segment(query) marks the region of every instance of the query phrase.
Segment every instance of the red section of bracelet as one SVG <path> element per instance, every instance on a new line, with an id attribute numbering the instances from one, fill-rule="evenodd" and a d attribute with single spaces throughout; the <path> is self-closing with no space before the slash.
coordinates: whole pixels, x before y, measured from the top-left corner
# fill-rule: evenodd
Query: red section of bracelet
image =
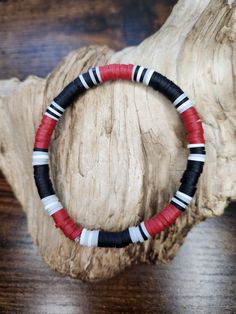
<path id="1" fill-rule="evenodd" d="M 194 107 L 190 107 L 190 108 L 182 113 L 181 116 L 183 120 L 183 122 L 188 133 L 187 137 L 189 144 L 205 143 L 204 136 L 204 132 L 203 130 L 201 121 L 199 116 L 195 108 Z"/>
<path id="2" fill-rule="evenodd" d="M 72 240 L 74 240 L 79 236 L 81 235 L 82 231 L 82 227 L 78 227 L 78 225 L 74 222 L 72 218 L 70 218 L 65 208 L 63 208 L 61 209 L 52 215 L 52 217 L 54 220 L 56 227 L 61 229 L 65 235 L 67 237 Z"/>
<path id="3" fill-rule="evenodd" d="M 185 124 L 185 128 L 187 129 L 188 133 L 190 133 L 195 131 L 196 132 L 200 132 L 198 133 L 202 132 L 203 134 L 203 130 L 201 121 L 197 120 L 199 121 L 192 122 L 191 124 L 187 124 L 183 123 Z"/>
<path id="4" fill-rule="evenodd" d="M 45 115 L 44 115 L 42 119 L 41 123 L 37 130 L 35 139 L 34 148 L 38 148 L 47 149 L 49 146 L 50 139 L 53 131 L 57 123 L 57 121 Z"/>
<path id="5" fill-rule="evenodd" d="M 168 227 L 175 222 L 176 219 L 180 216 L 182 212 L 173 205 L 172 204 L 168 204 L 161 212 L 148 220 L 144 222 L 146 228 L 149 234 L 152 236 L 164 230 Z"/>
<path id="6" fill-rule="evenodd" d="M 192 133 L 194 134 L 189 134 L 187 135 L 187 139 L 190 145 L 191 144 L 196 144 L 205 143 L 204 137 L 202 133 Z"/>
<path id="7" fill-rule="evenodd" d="M 103 82 L 105 81 L 112 80 L 120 79 L 127 80 L 132 80 L 132 72 L 134 65 L 130 64 L 127 65 L 123 64 L 110 64 L 112 65 L 107 65 L 99 67 L 99 71 Z"/>

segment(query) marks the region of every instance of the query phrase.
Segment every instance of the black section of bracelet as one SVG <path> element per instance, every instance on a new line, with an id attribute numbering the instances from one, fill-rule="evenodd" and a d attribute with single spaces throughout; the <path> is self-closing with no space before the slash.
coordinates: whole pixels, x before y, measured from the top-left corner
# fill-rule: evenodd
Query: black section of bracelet
<path id="1" fill-rule="evenodd" d="M 196 191 L 196 187 L 188 184 L 188 182 L 185 182 L 181 184 L 179 190 L 181 192 L 186 194 L 191 197 L 193 197 Z"/>
<path id="2" fill-rule="evenodd" d="M 206 154 L 205 149 L 205 147 L 193 147 L 195 148 L 190 148 L 190 153 L 193 154 Z"/>
<path id="3" fill-rule="evenodd" d="M 187 165 L 187 170 L 189 170 L 195 172 L 196 172 L 200 175 L 201 174 L 203 170 L 204 162 L 200 161 L 188 160 Z"/>
<path id="4" fill-rule="evenodd" d="M 124 247 L 131 243 L 132 243 L 132 241 L 130 237 L 129 231 L 127 228 L 126 230 L 119 232 L 109 232 L 101 231 L 99 232 L 98 241 L 98 247 L 115 247 L 119 248 Z"/>
<path id="5" fill-rule="evenodd" d="M 52 183 L 49 176 L 49 166 L 47 165 L 37 165 L 33 167 L 34 169 L 34 176 L 35 180 L 39 195 L 41 199 L 53 194 L 55 194 L 55 192 L 52 186 Z"/>
<path id="6" fill-rule="evenodd" d="M 200 177 L 200 173 L 195 172 L 188 169 L 186 169 L 180 181 L 182 183 L 187 183 L 192 186 L 196 186 L 199 178 Z"/>
<path id="7" fill-rule="evenodd" d="M 152 76 L 150 80 L 149 85 L 150 86 L 154 89 L 160 92 L 164 95 L 172 102 L 174 102 L 179 96 L 183 94 L 183 93 L 182 89 L 181 89 L 171 81 L 164 76 L 159 73 L 155 71 Z"/>
<path id="8" fill-rule="evenodd" d="M 70 106 L 75 99 L 75 98 L 84 93 L 86 89 L 81 82 L 79 78 L 76 78 L 76 79 L 67 85 L 58 96 L 54 98 L 54 101 L 64 109 L 65 109 Z"/>
<path id="9" fill-rule="evenodd" d="M 42 148 L 34 148 L 33 151 L 39 151 L 44 152 L 48 152 L 48 149 Z"/>
<path id="10" fill-rule="evenodd" d="M 180 191 L 192 197 L 193 197 L 196 191 L 196 186 L 199 178 L 202 172 L 204 164 L 204 163 L 205 162 L 188 160 L 187 165 L 187 167 L 180 181 L 181 183 L 179 190 Z"/>

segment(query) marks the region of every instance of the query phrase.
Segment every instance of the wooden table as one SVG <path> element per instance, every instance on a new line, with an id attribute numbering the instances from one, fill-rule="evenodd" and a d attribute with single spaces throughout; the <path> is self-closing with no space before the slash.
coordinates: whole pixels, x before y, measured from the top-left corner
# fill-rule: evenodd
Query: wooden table
<path id="1" fill-rule="evenodd" d="M 236 206 L 231 204 L 224 216 L 210 219 L 200 224 L 191 231 L 175 259 L 166 265 L 139 265 L 126 270 L 115 278 L 101 282 L 87 283 L 63 276 L 53 271 L 45 264 L 27 232 L 27 222 L 20 206 L 2 175 L 0 177 L 0 313 L 168 313 L 236 313 Z M 0 1 L 0 78 L 18 77 L 23 79 L 29 74 L 44 76 L 54 67 L 61 58 L 71 50 L 91 43 L 106 44 L 115 49 L 138 43 L 157 29 L 167 17 L 175 1 L 152 1 L 131 0 L 113 1 L 109 0 L 99 1 L 61 1 L 24 0 L 20 1 Z"/>

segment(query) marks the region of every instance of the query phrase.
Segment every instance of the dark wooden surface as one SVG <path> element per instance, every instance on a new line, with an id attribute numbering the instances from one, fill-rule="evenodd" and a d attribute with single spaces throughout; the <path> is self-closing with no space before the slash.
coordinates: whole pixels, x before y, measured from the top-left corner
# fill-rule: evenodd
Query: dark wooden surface
<path id="1" fill-rule="evenodd" d="M 175 259 L 167 265 L 138 265 L 125 271 L 113 279 L 95 283 L 86 283 L 65 277 L 53 271 L 45 264 L 27 232 L 26 218 L 5 179 L 0 174 L 0 313 L 168 313 L 236 313 L 236 211 L 233 205 L 227 210 L 224 216 L 202 222 L 191 231 Z M 107 0 L 101 1 L 28 1 L 2 1 L 0 5 L 0 78 L 18 77 L 22 79 L 31 74 L 45 76 L 57 63 L 61 58 L 71 50 L 89 44 L 106 44 L 115 49 L 139 43 L 143 39 L 158 29 L 170 12 L 172 5 L 177 1 L 132 1 L 128 0 L 116 1 Z"/>
<path id="2" fill-rule="evenodd" d="M 169 15 L 176 0 L 118 0 L 114 1 L 110 0 L 81 0 L 77 1 L 71 0 L 61 0 L 57 1 L 49 0 L 23 0 L 19 1 L 4 0 L 0 0 L 0 78 L 8 78 L 15 76 L 22 79 L 31 74 L 42 76 L 46 76 L 65 55 L 72 50 L 84 46 L 94 44 L 106 45 L 116 50 L 120 49 L 128 45 L 135 45 L 139 43 L 148 36 L 155 32 L 163 23 Z"/>

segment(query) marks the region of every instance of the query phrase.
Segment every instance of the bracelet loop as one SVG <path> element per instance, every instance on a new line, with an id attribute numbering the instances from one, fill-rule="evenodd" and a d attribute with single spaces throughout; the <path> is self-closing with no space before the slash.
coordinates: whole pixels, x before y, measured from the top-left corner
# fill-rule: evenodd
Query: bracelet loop
<path id="1" fill-rule="evenodd" d="M 196 191 L 196 186 L 203 169 L 206 154 L 205 149 L 205 145 L 204 134 L 201 121 L 199 116 L 191 101 L 183 91 L 171 81 L 164 76 L 152 69 L 145 68 L 139 65 L 125 64 L 111 64 L 103 66 L 91 68 L 86 72 L 79 75 L 76 79 L 66 86 L 63 90 L 52 102 L 48 107 L 37 130 L 35 138 L 33 153 L 33 160 L 34 176 L 39 195 L 45 209 L 54 220 L 56 227 L 61 229 L 66 237 L 81 244 L 81 245 L 90 247 L 94 246 L 103 247 L 123 247 L 132 243 L 143 242 L 149 238 L 169 227 L 177 219 L 190 203 Z M 117 232 L 111 232 L 95 230 L 89 230 L 77 225 L 69 215 L 57 197 L 53 188 L 49 175 L 49 162 L 48 149 L 52 133 L 58 121 L 67 107 L 79 96 L 88 89 L 94 86 L 109 80 L 116 80 L 118 79 L 133 81 L 139 82 L 151 87 L 164 95 L 172 102 L 182 119 L 187 132 L 188 147 L 190 151 L 187 163 L 187 167 L 182 177 L 179 189 L 172 198 L 169 204 L 157 214 L 153 217 L 123 231 Z"/>

